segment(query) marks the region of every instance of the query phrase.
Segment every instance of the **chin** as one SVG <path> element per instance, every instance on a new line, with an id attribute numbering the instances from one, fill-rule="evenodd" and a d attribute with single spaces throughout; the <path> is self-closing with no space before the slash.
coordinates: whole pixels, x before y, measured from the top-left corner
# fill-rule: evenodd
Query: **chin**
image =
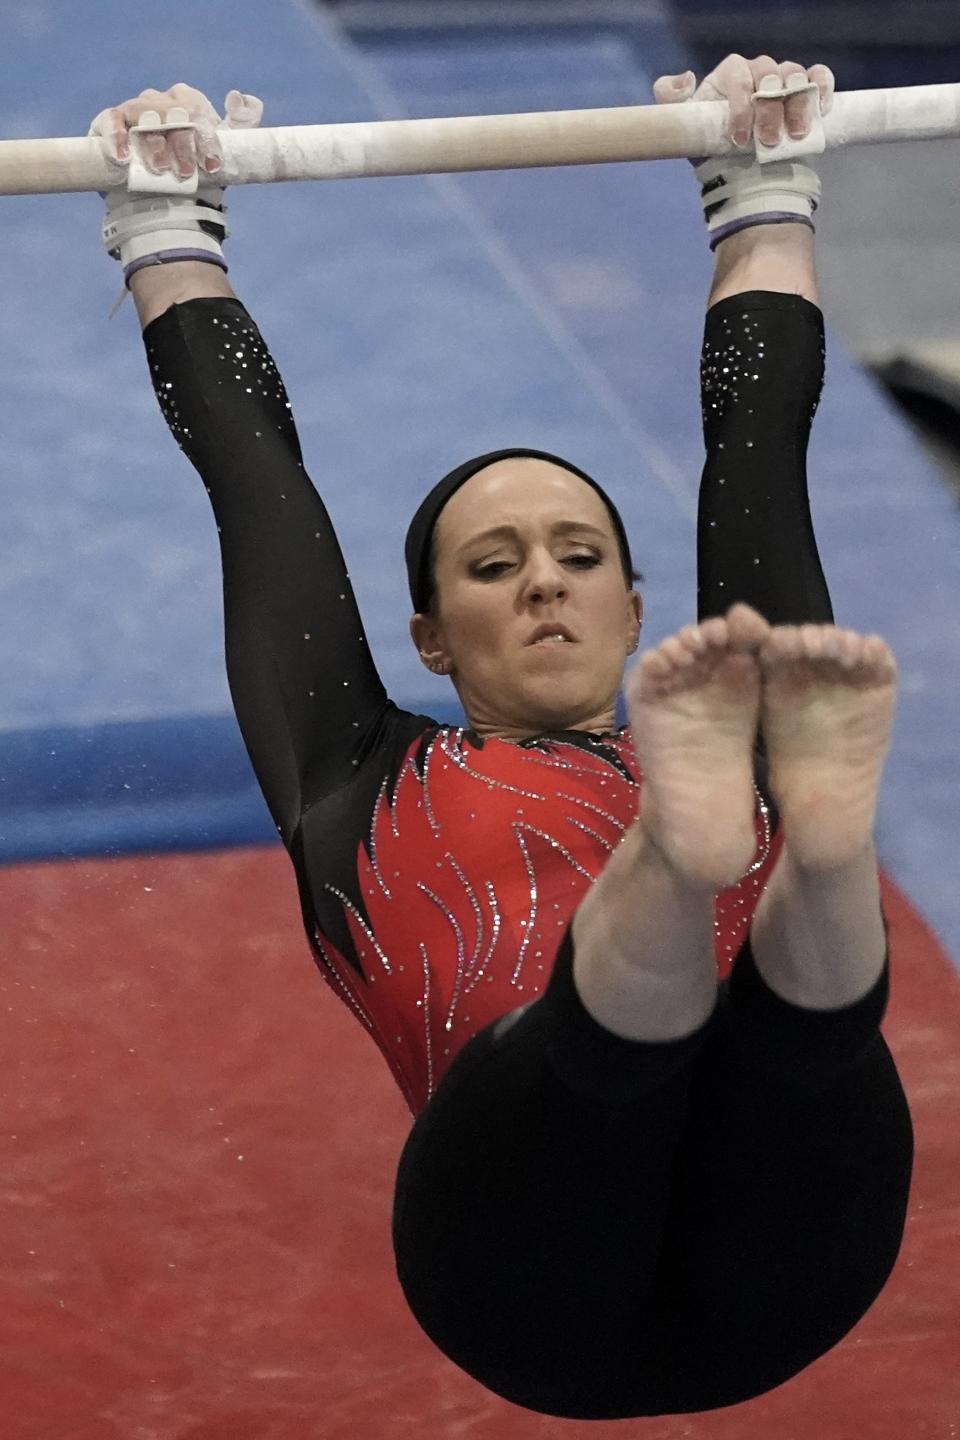
<path id="1" fill-rule="evenodd" d="M 582 707 L 571 703 L 568 699 L 552 703 L 547 699 L 530 703 L 525 708 L 524 724 L 538 730 L 568 730 L 574 728 L 578 716 L 584 713 Z"/>

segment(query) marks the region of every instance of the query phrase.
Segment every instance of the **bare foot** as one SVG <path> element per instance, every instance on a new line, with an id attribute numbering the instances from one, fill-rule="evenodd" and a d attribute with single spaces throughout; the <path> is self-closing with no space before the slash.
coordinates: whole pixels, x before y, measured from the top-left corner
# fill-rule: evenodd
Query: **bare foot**
<path id="1" fill-rule="evenodd" d="M 779 808 L 785 839 L 794 861 L 819 870 L 839 866 L 861 854 L 872 841 L 880 777 L 889 746 L 896 701 L 897 667 L 892 651 L 880 635 L 866 636 L 830 625 L 774 626 L 757 658 L 764 678 L 760 715 L 769 758 L 770 786 Z"/>
<path id="2" fill-rule="evenodd" d="M 752 750 L 760 713 L 761 676 L 755 655 L 772 631 L 766 620 L 748 605 L 736 603 L 727 614 L 684 629 L 641 657 L 628 678 L 625 694 L 634 745 L 643 777 L 640 824 L 669 862 L 686 880 L 716 891 L 736 883 L 748 869 L 756 849 Z"/>

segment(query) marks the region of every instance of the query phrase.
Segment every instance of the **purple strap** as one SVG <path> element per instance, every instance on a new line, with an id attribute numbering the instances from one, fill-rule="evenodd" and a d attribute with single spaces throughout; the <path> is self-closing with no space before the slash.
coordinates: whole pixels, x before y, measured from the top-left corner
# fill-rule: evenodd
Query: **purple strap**
<path id="1" fill-rule="evenodd" d="M 732 221 L 711 233 L 710 240 L 710 250 L 714 251 L 719 243 L 744 229 L 762 225 L 794 223 L 806 224 L 815 234 L 815 227 L 811 219 L 791 212 L 768 212 L 768 213 L 745 217 Z"/>
<path id="2" fill-rule="evenodd" d="M 215 264 L 228 274 L 228 267 L 224 260 L 203 249 L 185 248 L 165 251 L 142 257 L 129 263 L 124 269 L 124 280 L 128 290 L 130 278 L 142 268 L 181 261 L 198 261 Z"/>

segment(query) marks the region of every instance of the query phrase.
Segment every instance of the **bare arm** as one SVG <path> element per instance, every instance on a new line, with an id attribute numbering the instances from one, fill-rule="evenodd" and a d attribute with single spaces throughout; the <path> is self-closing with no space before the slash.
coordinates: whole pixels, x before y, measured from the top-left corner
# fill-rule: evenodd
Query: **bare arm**
<path id="1" fill-rule="evenodd" d="M 142 330 L 172 306 L 193 299 L 212 297 L 237 298 L 227 276 L 219 266 L 199 261 L 182 261 L 170 264 L 148 266 L 138 271 L 131 277 L 130 290 L 135 302 Z"/>
<path id="2" fill-rule="evenodd" d="M 707 308 L 721 300 L 749 291 L 769 291 L 798 295 L 816 305 L 820 304 L 815 265 L 815 236 L 808 226 L 799 223 L 752 227 L 731 236 L 717 245 L 715 271 Z"/>

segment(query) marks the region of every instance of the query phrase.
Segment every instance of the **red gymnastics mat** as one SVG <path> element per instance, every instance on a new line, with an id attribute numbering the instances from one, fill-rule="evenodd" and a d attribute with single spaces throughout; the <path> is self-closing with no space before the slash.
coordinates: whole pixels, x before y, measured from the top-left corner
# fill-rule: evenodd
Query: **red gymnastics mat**
<path id="1" fill-rule="evenodd" d="M 940 1440 L 960 1434 L 960 1127 L 960 980 L 928 929 L 892 883 L 884 882 L 893 958 L 891 1007 L 884 1027 L 910 1099 L 918 1144 L 905 1244 L 892 1278 L 873 1309 L 841 1345 L 780 1390 L 727 1411 L 645 1420 L 594 1423 L 554 1420 L 508 1405 L 455 1368 L 424 1336 L 407 1310 L 393 1268 L 390 1227 L 393 1173 L 412 1119 L 374 1044 L 320 979 L 303 934 L 292 868 L 279 847 L 0 868 L 3 961 L 0 976 L 0 1177 L 0 1437 L 9 1440 L 493 1440 L 619 1435 L 664 1440 Z"/>

